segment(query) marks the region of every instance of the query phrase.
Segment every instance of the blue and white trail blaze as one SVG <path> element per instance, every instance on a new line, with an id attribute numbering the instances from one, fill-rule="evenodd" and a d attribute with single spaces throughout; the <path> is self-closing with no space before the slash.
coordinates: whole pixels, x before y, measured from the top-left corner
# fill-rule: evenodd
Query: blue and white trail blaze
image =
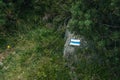
<path id="1" fill-rule="evenodd" d="M 80 46 L 80 40 L 78 39 L 71 39 L 70 41 L 70 45 L 76 46 Z"/>

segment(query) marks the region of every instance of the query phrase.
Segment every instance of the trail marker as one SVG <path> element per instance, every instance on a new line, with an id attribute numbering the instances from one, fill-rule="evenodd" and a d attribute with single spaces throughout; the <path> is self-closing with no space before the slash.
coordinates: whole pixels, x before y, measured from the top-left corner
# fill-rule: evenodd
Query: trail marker
<path id="1" fill-rule="evenodd" d="M 70 41 L 70 45 L 75 46 L 80 46 L 80 40 L 78 39 L 71 39 Z"/>

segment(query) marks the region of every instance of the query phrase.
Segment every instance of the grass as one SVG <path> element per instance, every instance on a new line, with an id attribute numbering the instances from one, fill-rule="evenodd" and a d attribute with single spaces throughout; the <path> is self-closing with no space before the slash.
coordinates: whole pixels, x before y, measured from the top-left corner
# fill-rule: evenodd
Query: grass
<path id="1" fill-rule="evenodd" d="M 21 34 L 22 33 L 13 36 L 9 36 L 1 38 L 2 40 L 3 38 L 3 42 L 6 41 L 6 43 L 5 44 L 1 44 L 3 45 L 1 49 L 2 54 L 5 58 L 3 62 L 3 65 L 0 65 L 0 80 L 70 80 L 70 68 L 65 66 L 65 62 L 62 56 L 63 54 L 64 39 L 62 37 L 62 31 L 56 31 L 56 32 L 51 29 L 50 29 L 43 27 L 38 27 L 38 28 L 30 30 Z M 77 51 L 77 56 L 78 60 L 77 64 L 72 64 L 74 68 L 74 70 L 77 74 L 78 79 L 85 80 L 118 80 L 120 79 L 118 75 L 119 75 L 119 67 L 119 63 L 115 63 L 114 56 L 113 59 L 109 59 L 103 54 L 104 53 L 98 54 L 94 51 L 92 53 L 92 51 L 88 49 L 83 50 L 79 49 L 78 53 Z M 105 62 L 109 60 L 114 61 L 112 62 Z M 7 47 L 9 44 L 10 48 L 8 50 Z M 118 67 L 114 65 L 118 64 Z M 72 59 L 71 62 L 73 61 Z M 113 63 L 113 67 L 112 65 Z"/>
<path id="2" fill-rule="evenodd" d="M 58 79 L 59 75 L 64 75 L 58 80 L 64 80 L 64 78 L 69 77 L 68 73 L 66 68 L 64 68 L 64 61 L 62 57 L 62 49 L 64 41 L 60 38 L 59 37 L 57 33 L 53 33 L 52 30 L 48 30 L 47 28 L 37 28 L 39 29 L 32 30 L 25 34 L 21 35 L 20 35 L 17 37 L 11 38 L 13 42 L 15 38 L 17 42 L 13 44 L 15 46 L 9 45 L 11 46 L 10 51 L 6 58 L 3 62 L 3 66 L 0 66 L 0 77 L 3 77 L 0 79 L 7 80 L 54 80 Z M 69 80 L 69 78 L 67 79 Z M 65 75 L 67 76 L 64 76 Z"/>

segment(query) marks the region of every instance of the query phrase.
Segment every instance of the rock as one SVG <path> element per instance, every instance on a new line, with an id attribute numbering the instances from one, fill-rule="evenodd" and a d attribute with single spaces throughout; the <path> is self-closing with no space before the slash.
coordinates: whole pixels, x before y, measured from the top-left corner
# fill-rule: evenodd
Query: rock
<path id="1" fill-rule="evenodd" d="M 79 60 L 78 59 L 77 53 L 78 49 L 86 48 L 87 46 L 87 41 L 85 41 L 85 39 L 79 35 L 76 35 L 67 28 L 69 27 L 68 25 L 65 33 L 65 39 L 66 41 L 64 47 L 63 56 L 66 61 L 66 62 L 65 66 L 70 68 L 70 72 L 71 80 L 78 80 L 77 77 L 77 75 L 74 69 L 73 69 L 75 65 L 73 64 L 77 64 Z M 80 46 L 74 46 L 70 45 L 71 38 L 72 39 L 79 39 L 80 41 Z"/>
<path id="2" fill-rule="evenodd" d="M 71 38 L 75 37 L 74 36 L 72 32 L 71 34 L 70 30 L 69 32 L 67 28 L 65 36 L 66 42 L 64 46 L 64 52 L 62 53 L 64 53 L 63 57 L 66 58 L 70 57 L 69 56 L 74 54 L 75 52 L 75 47 L 69 45 Z"/>

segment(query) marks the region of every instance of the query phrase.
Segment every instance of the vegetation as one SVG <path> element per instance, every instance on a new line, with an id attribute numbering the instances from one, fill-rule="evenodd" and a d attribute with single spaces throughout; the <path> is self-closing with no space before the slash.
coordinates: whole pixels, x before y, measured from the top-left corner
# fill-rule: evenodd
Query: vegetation
<path id="1" fill-rule="evenodd" d="M 77 2 L 76 2 L 72 8 L 71 7 L 72 18 L 70 23 L 71 25 L 71 29 L 73 32 L 74 30 L 76 34 L 80 34 L 86 38 L 89 43 L 90 46 L 86 49 L 84 50 L 82 49 L 83 52 L 81 53 L 85 54 L 89 52 L 89 54 L 99 55 L 99 59 L 94 61 L 92 61 L 94 62 L 88 66 L 90 67 L 86 67 L 86 68 L 88 72 L 82 72 L 89 75 L 87 75 L 88 79 L 87 80 L 91 79 L 89 78 L 93 78 L 100 80 L 110 80 L 108 79 L 114 80 L 118 80 L 120 79 L 118 70 L 120 69 L 119 59 L 120 57 L 119 51 L 120 49 L 120 23 L 119 25 L 120 19 L 120 14 L 119 16 L 120 10 L 120 6 L 118 5 L 120 2 L 120 1 L 116 0 L 99 0 L 101 1 L 95 0 L 90 1 L 88 0 L 81 0 Z M 80 69 L 84 71 L 86 69 Z M 96 78 L 94 76 L 94 75 L 98 77 Z M 83 66 L 82 64 L 81 66 Z M 92 75 L 91 73 L 92 71 Z M 90 68 L 92 69 L 89 69 Z M 86 79 L 86 76 L 85 77 Z"/>
<path id="2" fill-rule="evenodd" d="M 88 44 L 86 48 L 79 49 L 77 52 L 78 61 L 77 64 L 74 64 L 75 69 L 73 70 L 76 72 L 78 80 L 119 80 L 120 68 L 120 53 L 119 55 L 120 49 L 120 11 L 120 1 L 118 0 L 65 0 L 67 1 L 61 0 L 42 0 L 44 1 L 38 0 L 0 0 L 0 80 L 71 80 L 70 71 L 69 67 L 65 66 L 66 62 L 63 57 L 64 42 L 65 43 L 64 37 L 66 25 L 70 26 L 69 30 L 70 30 L 76 34 L 84 37 Z"/>

